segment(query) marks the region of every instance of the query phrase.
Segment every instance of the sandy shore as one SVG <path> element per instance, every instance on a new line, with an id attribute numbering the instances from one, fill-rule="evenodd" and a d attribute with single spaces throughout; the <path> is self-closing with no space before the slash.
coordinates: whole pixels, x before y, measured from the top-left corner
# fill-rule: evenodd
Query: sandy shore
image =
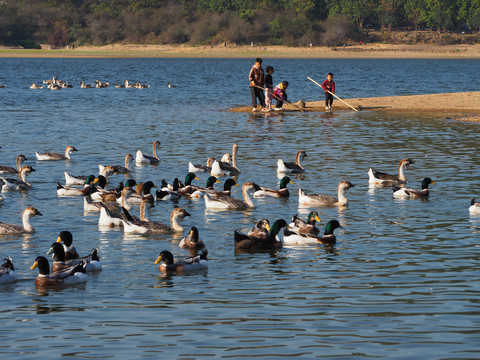
<path id="1" fill-rule="evenodd" d="M 422 95 L 400 96 L 365 98 L 342 99 L 351 105 L 361 111 L 392 111 L 400 113 L 421 113 L 444 118 L 453 118 L 457 120 L 471 121 L 480 122 L 480 92 L 462 92 L 460 93 L 451 93 Z M 304 111 L 319 112 L 325 112 L 324 101 L 306 102 Z M 336 99 L 334 101 L 334 110 L 354 111 Z M 237 112 L 251 112 L 251 107 L 246 106 L 231 109 L 228 111 Z M 300 111 L 299 108 L 292 105 L 286 104 L 285 111 Z"/>
<path id="2" fill-rule="evenodd" d="M 77 47 L 73 49 L 61 49 L 49 50 L 47 46 L 39 50 L 35 50 L 16 48 L 0 47 L 0 57 L 83 58 L 138 58 L 142 57 L 177 58 L 252 58 L 260 56 L 267 58 L 480 58 L 480 45 L 406 45 L 372 44 L 341 47 L 311 47 L 261 46 L 235 46 L 231 44 L 212 46 L 166 45 L 127 45 L 118 44 L 98 47 L 90 46 Z"/>

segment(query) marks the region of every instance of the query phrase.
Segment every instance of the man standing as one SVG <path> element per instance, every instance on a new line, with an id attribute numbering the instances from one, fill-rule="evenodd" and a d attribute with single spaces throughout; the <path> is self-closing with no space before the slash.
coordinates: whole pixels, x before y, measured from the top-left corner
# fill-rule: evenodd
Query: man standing
<path id="1" fill-rule="evenodd" d="M 249 75 L 251 95 L 252 101 L 252 107 L 253 107 L 252 111 L 257 111 L 257 97 L 259 101 L 262 108 L 265 108 L 265 99 L 263 90 L 263 86 L 265 82 L 265 76 L 263 68 L 261 67 L 262 63 L 262 59 L 258 57 L 255 61 L 255 65 L 251 69 Z"/>

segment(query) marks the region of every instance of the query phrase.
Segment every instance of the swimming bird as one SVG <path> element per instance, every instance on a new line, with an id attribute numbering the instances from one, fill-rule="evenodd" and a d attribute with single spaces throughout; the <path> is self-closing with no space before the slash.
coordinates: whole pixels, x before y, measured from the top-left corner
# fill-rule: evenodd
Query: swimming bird
<path id="1" fill-rule="evenodd" d="M 86 178 L 83 189 L 75 188 L 63 185 L 58 182 L 56 183 L 57 187 L 57 196 L 83 196 L 91 194 L 92 189 L 91 191 L 90 187 L 93 186 L 96 178 L 94 175 L 90 175 Z"/>
<path id="2" fill-rule="evenodd" d="M 319 236 L 311 234 L 305 233 L 301 233 L 294 231 L 291 229 L 284 229 L 283 243 L 286 245 L 290 245 L 313 244 L 318 243 L 326 245 L 334 245 L 336 242 L 336 238 L 334 234 L 334 230 L 342 226 L 340 224 L 337 220 L 331 220 L 326 224 L 325 231 L 323 236 Z"/>
<path id="3" fill-rule="evenodd" d="M 129 187 L 125 187 L 122 191 L 122 204 L 120 207 L 117 203 L 107 202 L 99 202 L 94 204 L 99 207 L 100 213 L 98 224 L 102 226 L 114 227 L 119 226 L 123 226 L 122 217 L 123 213 L 123 209 L 128 209 L 127 212 L 131 207 L 128 201 L 129 197 L 133 190 Z M 140 205 L 140 213 L 145 212 L 145 206 L 142 202 Z M 141 219 L 131 216 L 135 220 L 139 220 Z"/>
<path id="4" fill-rule="evenodd" d="M 98 88 L 108 88 L 109 86 L 109 82 L 103 82 L 99 80 L 95 80 L 95 87 Z"/>
<path id="5" fill-rule="evenodd" d="M 223 176 L 229 174 L 232 176 L 239 175 L 240 171 L 237 166 L 236 159 L 237 161 L 238 145 L 234 143 L 232 150 L 232 162 L 231 166 L 228 162 L 214 160 L 212 164 L 211 170 L 210 174 L 214 176 Z"/>
<path id="6" fill-rule="evenodd" d="M 157 156 L 156 149 L 160 144 L 159 140 L 155 140 L 153 144 L 153 156 L 144 155 L 141 151 L 142 150 L 138 150 L 136 154 L 136 165 L 139 166 L 146 164 L 155 165 L 159 165 L 160 161 L 159 157 Z"/>
<path id="7" fill-rule="evenodd" d="M 260 238 L 256 236 L 250 235 L 252 236 L 246 235 L 236 230 L 235 229 L 234 236 L 234 244 L 236 249 L 240 249 L 249 251 L 260 250 L 269 250 L 278 249 L 282 248 L 282 240 L 277 239 L 277 235 L 283 227 L 287 227 L 288 225 L 285 220 L 279 219 L 274 222 L 272 226 L 268 238 Z"/>
<path id="8" fill-rule="evenodd" d="M 5 88 L 8 86 L 5 84 L 1 84 L 0 82 L 0 88 Z"/>
<path id="9" fill-rule="evenodd" d="M 319 222 L 321 221 L 317 212 L 315 211 L 311 211 L 308 216 L 307 221 L 301 219 L 296 215 L 293 216 L 292 221 L 289 225 L 292 231 L 301 234 L 305 234 L 318 235 L 321 231 L 315 226 L 317 221 Z"/>
<path id="10" fill-rule="evenodd" d="M 61 231 L 57 239 L 57 243 L 62 243 L 63 241 L 63 247 L 65 255 L 66 261 L 79 258 L 79 256 L 74 246 L 73 245 L 73 236 L 70 231 Z"/>
<path id="11" fill-rule="evenodd" d="M 31 184 L 26 181 L 28 175 L 32 172 L 37 171 L 30 166 L 23 166 L 20 171 L 19 175 L 20 179 L 0 177 L 4 183 L 2 187 L 2 191 L 21 190 L 28 190 L 34 188 Z"/>
<path id="12" fill-rule="evenodd" d="M 234 186 L 239 186 L 235 180 L 231 178 L 227 179 L 224 183 L 224 189 L 221 191 L 214 190 L 213 188 L 209 188 L 202 190 L 200 190 L 201 192 L 209 194 L 210 197 L 212 197 L 231 196 L 231 188 Z M 193 193 L 192 196 L 193 198 Z"/>
<path id="13" fill-rule="evenodd" d="M 31 266 L 31 270 L 38 268 L 39 274 L 35 281 L 35 286 L 55 286 L 68 285 L 86 282 L 88 278 L 85 273 L 86 262 L 85 261 L 79 264 L 71 266 L 60 272 L 50 273 L 50 269 L 48 260 L 42 256 L 38 256 L 35 260 L 34 264 Z"/>
<path id="14" fill-rule="evenodd" d="M 124 81 L 125 88 L 133 88 L 135 87 L 135 83 L 131 84 L 133 83 L 131 83 L 127 80 Z"/>
<path id="15" fill-rule="evenodd" d="M 112 168 L 114 172 L 112 173 L 117 174 L 127 174 L 132 172 L 133 171 L 130 167 L 130 163 L 133 162 L 133 155 L 129 154 L 127 154 L 125 158 L 125 166 L 116 165 L 112 165 L 108 166 L 99 165 L 99 171 L 101 175 L 105 167 L 110 167 Z"/>
<path id="16" fill-rule="evenodd" d="M 404 184 L 406 183 L 406 179 L 404 173 L 404 169 L 408 169 L 409 165 L 410 165 L 416 162 L 409 158 L 405 158 L 400 161 L 398 168 L 398 176 L 389 174 L 384 172 L 374 171 L 370 168 L 368 172 L 369 178 L 369 184 L 389 186 Z"/>
<path id="17" fill-rule="evenodd" d="M 135 204 L 140 204 L 142 201 L 143 197 L 145 197 L 149 195 L 151 195 L 151 189 L 153 188 L 157 188 L 157 187 L 152 181 L 148 181 L 144 183 L 138 183 L 136 187 L 136 192 L 132 193 L 128 200 L 129 200 L 130 203 Z M 178 180 L 177 182 L 177 187 L 178 185 Z M 128 207 L 127 210 L 129 210 Z"/>
<path id="18" fill-rule="evenodd" d="M 287 188 L 287 184 L 290 183 L 294 183 L 287 175 L 280 180 L 280 183 L 279 190 L 271 189 L 262 187 L 261 186 L 259 190 L 256 190 L 253 194 L 254 197 L 268 196 L 277 197 L 289 197 L 289 191 Z"/>
<path id="19" fill-rule="evenodd" d="M 430 184 L 435 185 L 435 182 L 432 181 L 431 178 L 427 177 L 423 179 L 422 184 L 421 190 L 409 189 L 409 188 L 394 186 L 392 188 L 393 192 L 393 196 L 397 198 L 425 198 L 429 196 L 429 190 L 428 188 Z"/>
<path id="20" fill-rule="evenodd" d="M 305 157 L 307 157 L 306 151 L 302 150 L 297 152 L 296 159 L 296 163 L 286 162 L 285 162 L 281 159 L 280 158 L 277 162 L 277 173 L 284 173 L 288 174 L 289 173 L 295 174 L 300 173 L 304 173 L 305 171 L 301 161 L 303 161 Z"/>
<path id="21" fill-rule="evenodd" d="M 255 206 L 251 198 L 250 192 L 258 188 L 258 185 L 252 182 L 246 182 L 242 187 L 243 201 L 239 199 L 228 196 L 213 197 L 206 193 L 204 197 L 205 203 L 207 209 L 221 209 L 242 210 L 253 209 Z"/>
<path id="22" fill-rule="evenodd" d="M 11 224 L 7 223 L 0 222 L 0 235 L 16 235 L 26 233 L 34 233 L 35 231 L 34 227 L 30 223 L 30 218 L 36 216 L 43 216 L 36 208 L 32 207 L 28 207 L 23 210 L 22 215 L 22 225 Z"/>
<path id="23" fill-rule="evenodd" d="M 170 272 L 179 272 L 205 270 L 208 268 L 208 251 L 205 249 L 202 253 L 196 256 L 185 258 L 181 260 L 175 260 L 172 254 L 168 251 L 162 251 L 159 255 L 153 264 L 157 264 L 161 263 L 159 267 L 159 271 L 163 273 Z"/>
<path id="24" fill-rule="evenodd" d="M 17 156 L 16 163 L 17 168 L 16 169 L 12 167 L 8 166 L 0 166 L 0 174 L 16 174 L 20 173 L 20 171 L 24 162 L 28 160 L 23 154 L 21 154 Z"/>
<path id="25" fill-rule="evenodd" d="M 201 249 L 205 247 L 205 245 L 202 240 L 199 239 L 199 233 L 197 228 L 196 227 L 192 227 L 190 231 L 187 236 L 186 236 L 180 241 L 179 246 L 179 247 L 187 249 Z"/>
<path id="26" fill-rule="evenodd" d="M 64 155 L 57 153 L 43 153 L 35 152 L 38 161 L 39 160 L 71 160 L 71 159 L 70 155 L 74 152 L 78 151 L 75 147 L 71 146 L 67 146 L 65 150 L 65 155 Z"/>
<path id="27" fill-rule="evenodd" d="M 480 214 L 480 203 L 476 202 L 472 197 L 469 209 L 469 212 L 473 214 Z"/>
<path id="28" fill-rule="evenodd" d="M 51 271 L 54 272 L 62 271 L 74 265 L 84 262 L 86 262 L 85 270 L 86 272 L 97 271 L 102 269 L 102 264 L 98 255 L 98 248 L 94 248 L 89 255 L 73 259 L 67 261 L 65 256 L 64 247 L 59 242 L 54 242 L 51 246 L 46 255 L 53 253 L 53 262 L 51 267 Z"/>
<path id="29" fill-rule="evenodd" d="M 189 195 L 192 198 L 198 198 L 203 197 L 204 193 L 208 190 L 210 190 L 214 191 L 213 187 L 215 183 L 220 183 L 220 181 L 214 176 L 209 176 L 206 181 L 206 186 L 204 187 L 196 187 L 195 191 Z"/>
<path id="30" fill-rule="evenodd" d="M 42 85 L 43 86 L 39 86 L 34 83 L 33 82 L 29 88 L 32 89 L 43 89 L 44 86 Z"/>
<path id="31" fill-rule="evenodd" d="M 337 189 L 337 199 L 329 195 L 319 194 L 320 195 L 315 194 L 307 195 L 300 187 L 299 192 L 299 205 L 324 206 L 345 206 L 349 203 L 345 195 L 351 187 L 356 187 L 349 181 L 343 180 L 338 184 Z"/>
<path id="32" fill-rule="evenodd" d="M 176 85 L 169 82 L 168 83 L 168 88 L 172 88 L 176 87 Z"/>
<path id="33" fill-rule="evenodd" d="M 212 163 L 215 159 L 213 157 L 209 157 L 207 161 L 207 165 L 195 164 L 194 164 L 191 162 L 189 162 L 189 170 L 187 170 L 191 173 L 205 172 L 209 173 L 211 171 L 211 167 Z"/>
<path id="34" fill-rule="evenodd" d="M 11 257 L 8 257 L 3 260 L 4 262 L 0 267 L 0 285 L 3 284 L 12 283 L 16 281 L 16 277 L 17 277 Z"/>
<path id="35" fill-rule="evenodd" d="M 135 82 L 135 87 L 138 89 L 143 89 L 150 88 L 150 85 L 144 84 L 142 84 L 138 82 L 136 84 Z"/>
<path id="36" fill-rule="evenodd" d="M 87 84 L 83 81 L 80 82 L 80 87 L 83 88 L 93 88 L 94 86 L 94 84 L 93 83 Z"/>
<path id="37" fill-rule="evenodd" d="M 247 234 L 248 236 L 252 236 L 259 239 L 267 239 L 270 235 L 270 229 L 271 231 L 270 225 L 268 219 L 260 219 L 255 225 Z"/>
<path id="38" fill-rule="evenodd" d="M 172 212 L 170 218 L 171 227 L 165 224 L 157 222 L 153 222 L 148 220 L 136 220 L 130 215 L 126 209 L 123 209 L 123 214 L 122 221 L 125 233 L 154 234 L 164 234 L 183 231 L 183 227 L 179 224 L 185 217 L 191 215 L 186 210 L 179 208 L 175 208 Z M 154 207 L 153 198 L 149 198 L 142 201 L 142 205 L 145 201 L 145 215 L 140 217 L 144 219 L 148 211 L 152 207 Z"/>
<path id="39" fill-rule="evenodd" d="M 178 190 L 181 195 L 188 196 L 194 192 L 198 187 L 191 184 L 192 180 L 200 180 L 194 173 L 190 172 L 186 175 L 185 179 L 185 183 L 181 186 L 179 186 L 179 190 Z"/>

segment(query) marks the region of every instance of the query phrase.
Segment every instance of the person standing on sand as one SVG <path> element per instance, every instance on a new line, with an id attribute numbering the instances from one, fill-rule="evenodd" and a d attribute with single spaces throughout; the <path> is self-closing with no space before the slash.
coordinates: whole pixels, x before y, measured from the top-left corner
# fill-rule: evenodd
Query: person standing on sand
<path id="1" fill-rule="evenodd" d="M 263 86 L 265 82 L 265 76 L 263 68 L 261 67 L 262 63 L 262 59 L 258 57 L 255 61 L 255 65 L 251 69 L 249 75 L 251 96 L 252 100 L 252 107 L 253 107 L 252 111 L 257 111 L 256 107 L 257 105 L 257 97 L 259 101 L 262 108 L 265 108 L 265 99 L 263 91 Z"/>
<path id="2" fill-rule="evenodd" d="M 273 79 L 272 74 L 274 73 L 274 69 L 271 65 L 266 67 L 265 88 L 265 108 L 262 110 L 266 112 L 271 111 L 271 106 L 273 98 L 273 90 L 274 92 L 273 83 Z"/>
<path id="3" fill-rule="evenodd" d="M 326 80 L 321 84 L 321 86 L 325 93 L 325 101 L 326 109 L 327 111 L 332 110 L 333 100 L 333 95 L 331 95 L 335 93 L 335 84 L 333 80 L 333 74 L 329 73 Z"/>

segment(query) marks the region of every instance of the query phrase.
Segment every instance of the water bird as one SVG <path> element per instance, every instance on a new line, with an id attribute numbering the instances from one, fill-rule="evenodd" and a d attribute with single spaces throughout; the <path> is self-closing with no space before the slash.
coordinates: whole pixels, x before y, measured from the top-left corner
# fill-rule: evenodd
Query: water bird
<path id="1" fill-rule="evenodd" d="M 176 85 L 169 82 L 168 83 L 168 88 L 175 88 L 176 86 Z"/>
<path id="2" fill-rule="evenodd" d="M 307 195 L 300 187 L 299 192 L 299 205 L 324 206 L 345 206 L 349 203 L 345 195 L 351 187 L 355 187 L 350 181 L 344 180 L 338 184 L 337 189 L 337 198 L 334 198 L 333 196 L 321 194 L 313 194 Z"/>
<path id="3" fill-rule="evenodd" d="M 41 86 L 37 85 L 34 83 L 32 83 L 29 88 L 32 89 L 43 89 L 44 86 L 42 84 Z"/>
<path id="4" fill-rule="evenodd" d="M 38 268 L 39 273 L 34 283 L 38 286 L 55 286 L 68 285 L 86 282 L 88 278 L 85 273 L 86 262 L 85 261 L 81 263 L 67 268 L 62 271 L 50 273 L 50 268 L 48 260 L 42 256 L 38 256 L 35 260 L 34 264 L 31 266 L 31 270 Z"/>
<path id="5" fill-rule="evenodd" d="M 21 154 L 17 156 L 16 163 L 16 169 L 12 167 L 8 166 L 0 166 L 0 173 L 3 174 L 19 174 L 21 169 L 24 162 L 28 160 L 23 154 Z"/>
<path id="6" fill-rule="evenodd" d="M 16 235 L 26 233 L 34 233 L 35 231 L 34 227 L 30 223 L 30 218 L 36 216 L 44 216 L 34 207 L 28 207 L 23 210 L 22 215 L 22 225 L 12 224 L 0 222 L 0 235 Z"/>
<path id="7" fill-rule="evenodd" d="M 216 176 L 223 176 L 229 174 L 232 176 L 239 175 L 240 171 L 237 166 L 236 159 L 237 161 L 238 145 L 234 143 L 232 150 L 232 157 L 231 155 L 232 163 L 231 165 L 229 162 L 215 160 L 213 161 L 210 174 Z"/>
<path id="8" fill-rule="evenodd" d="M 13 263 L 12 258 L 8 257 L 3 260 L 4 262 L 0 267 L 0 285 L 3 284 L 12 283 L 16 281 L 16 277 L 17 277 Z"/>
<path id="9" fill-rule="evenodd" d="M 8 86 L 5 84 L 1 84 L 0 82 L 0 88 L 5 88 Z"/>
<path id="10" fill-rule="evenodd" d="M 80 88 L 92 88 L 95 86 L 93 85 L 95 84 L 91 83 L 88 84 L 83 81 L 81 81 L 80 84 Z"/>
<path id="11" fill-rule="evenodd" d="M 153 165 L 157 165 L 160 163 L 160 159 L 157 155 L 156 150 L 160 143 L 158 140 L 154 140 L 152 148 L 153 148 L 153 156 L 144 155 L 141 150 L 138 150 L 136 154 L 136 165 L 139 166 L 147 164 Z"/>
<path id="12" fill-rule="evenodd" d="M 281 219 L 277 219 L 273 224 L 267 238 L 259 237 L 252 235 L 246 235 L 236 230 L 234 232 L 234 244 L 236 249 L 240 249 L 249 251 L 260 250 L 269 250 L 280 249 L 283 245 L 281 240 L 277 238 L 277 236 L 281 229 L 288 226 L 285 220 Z"/>
<path id="13" fill-rule="evenodd" d="M 316 221 L 321 222 L 320 218 L 316 210 L 309 213 L 306 221 L 300 218 L 296 215 L 293 216 L 290 224 L 289 225 L 292 231 L 296 232 L 300 234 L 308 234 L 317 235 L 321 232 L 316 226 Z"/>
<path id="14" fill-rule="evenodd" d="M 194 192 L 190 194 L 191 199 L 192 198 L 198 198 L 203 197 L 204 193 L 210 190 L 215 192 L 214 187 L 213 187 L 215 183 L 220 183 L 220 181 L 214 176 L 209 176 L 206 181 L 206 185 L 205 187 L 201 187 L 197 186 Z"/>
<path id="15" fill-rule="evenodd" d="M 186 236 L 180 241 L 179 246 L 179 247 L 192 250 L 197 249 L 201 249 L 205 247 L 205 245 L 202 240 L 199 239 L 199 233 L 197 227 L 193 226 L 190 230 L 190 231 L 187 236 Z"/>
<path id="16" fill-rule="evenodd" d="M 133 171 L 130 167 L 130 163 L 133 162 L 133 155 L 129 154 L 128 153 L 125 157 L 125 163 L 124 161 L 125 166 L 116 165 L 112 165 L 104 166 L 99 164 L 99 172 L 102 173 L 105 167 L 110 167 L 114 170 L 114 174 L 128 174 L 132 172 Z"/>
<path id="17" fill-rule="evenodd" d="M 210 157 L 207 161 L 206 165 L 198 164 L 194 164 L 191 162 L 189 162 L 189 170 L 187 170 L 191 173 L 205 172 L 210 173 L 211 169 L 212 162 L 215 160 L 213 157 Z"/>
<path id="18" fill-rule="evenodd" d="M 66 260 L 70 260 L 79 258 L 79 256 L 73 244 L 73 236 L 71 232 L 69 231 L 64 231 L 60 232 L 57 239 L 57 243 L 63 243 L 63 246 Z"/>
<path id="19" fill-rule="evenodd" d="M 38 161 L 39 160 L 71 160 L 71 153 L 79 151 L 73 146 L 67 146 L 65 150 L 65 154 L 64 155 L 57 153 L 53 153 L 49 152 L 43 153 L 35 152 Z"/>
<path id="20" fill-rule="evenodd" d="M 20 190 L 28 190 L 34 188 L 31 184 L 27 182 L 27 176 L 32 172 L 37 171 L 33 167 L 29 166 L 23 166 L 20 171 L 19 175 L 21 179 L 12 178 L 8 178 L 0 177 L 4 184 L 1 189 L 3 191 Z"/>
<path id="21" fill-rule="evenodd" d="M 421 190 L 417 190 L 403 187 L 393 186 L 392 188 L 393 192 L 393 196 L 397 198 L 425 198 L 429 196 L 429 186 L 430 184 L 435 185 L 435 182 L 432 181 L 431 178 L 427 177 L 423 179 L 421 186 Z"/>
<path id="22" fill-rule="evenodd" d="M 206 192 L 204 196 L 205 201 L 205 205 L 207 209 L 219 209 L 228 210 L 226 209 L 235 210 L 242 210 L 253 209 L 255 206 L 251 198 L 250 192 L 254 191 L 254 190 L 259 188 L 259 186 L 252 182 L 248 182 L 242 185 L 242 190 L 243 200 L 238 199 L 230 196 L 212 197 Z"/>
<path id="23" fill-rule="evenodd" d="M 49 249 L 46 254 L 47 255 L 53 254 L 53 262 L 51 266 L 51 271 L 54 272 L 62 271 L 70 267 L 81 263 L 86 261 L 85 270 L 87 272 L 97 271 L 102 269 L 102 264 L 99 257 L 98 252 L 98 248 L 94 248 L 88 255 L 83 257 L 79 257 L 75 259 L 67 260 L 65 255 L 64 248 L 59 242 L 54 242 Z"/>
<path id="24" fill-rule="evenodd" d="M 258 220 L 254 227 L 247 233 L 248 236 L 252 236 L 259 239 L 266 239 L 269 237 L 271 228 L 268 219 L 261 219 L 259 220 Z"/>
<path id="25" fill-rule="evenodd" d="M 405 158 L 400 161 L 398 168 L 398 176 L 389 174 L 384 172 L 374 171 L 371 167 L 368 172 L 369 178 L 369 183 L 376 185 L 386 185 L 388 186 L 404 184 L 406 183 L 406 179 L 404 173 L 404 169 L 408 169 L 411 164 L 416 162 L 409 158 Z"/>
<path id="26" fill-rule="evenodd" d="M 326 224 L 325 231 L 323 236 L 318 236 L 313 234 L 296 232 L 292 229 L 284 229 L 284 233 L 283 242 L 286 245 L 292 245 L 311 244 L 320 243 L 326 245 L 334 245 L 336 242 L 336 238 L 334 234 L 334 230 L 342 226 L 340 224 L 337 220 L 331 220 Z"/>
<path id="27" fill-rule="evenodd" d="M 96 177 L 93 175 L 89 175 L 86 179 L 84 185 L 82 189 L 70 187 L 65 185 L 63 185 L 58 182 L 56 183 L 57 187 L 57 196 L 82 196 L 89 195 L 91 190 L 90 186 L 94 185 Z"/>
<path id="28" fill-rule="evenodd" d="M 296 159 L 296 163 L 286 162 L 285 162 L 281 159 L 280 158 L 277 162 L 277 173 L 287 174 L 290 173 L 292 174 L 303 173 L 305 172 L 302 162 L 303 161 L 305 157 L 307 157 L 306 151 L 302 150 L 297 152 Z"/>
<path id="29" fill-rule="evenodd" d="M 175 260 L 172 253 L 168 251 L 162 251 L 157 258 L 154 263 L 156 265 L 160 263 L 159 271 L 163 273 L 170 272 L 180 272 L 191 271 L 206 270 L 208 267 L 208 251 L 204 250 L 202 253 L 196 256 L 186 258 L 179 260 Z"/>
<path id="30" fill-rule="evenodd" d="M 469 212 L 473 214 L 480 214 L 480 203 L 476 202 L 476 200 L 472 198 L 470 203 Z"/>
<path id="31" fill-rule="evenodd" d="M 294 183 L 287 175 L 280 180 L 280 183 L 279 190 L 260 187 L 260 189 L 255 191 L 253 194 L 254 197 L 268 196 L 275 197 L 289 197 L 290 194 L 288 188 L 287 190 L 287 185 L 290 183 L 294 184 Z"/>

